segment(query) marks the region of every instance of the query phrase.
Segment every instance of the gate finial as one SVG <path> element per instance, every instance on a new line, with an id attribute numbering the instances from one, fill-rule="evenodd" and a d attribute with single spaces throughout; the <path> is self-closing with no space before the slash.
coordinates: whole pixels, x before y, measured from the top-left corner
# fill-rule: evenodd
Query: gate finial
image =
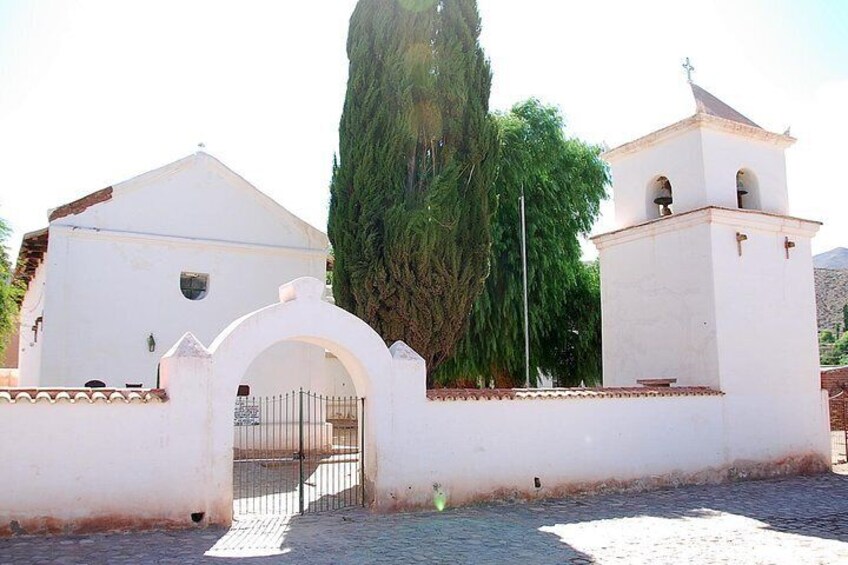
<path id="1" fill-rule="evenodd" d="M 303 300 L 320 301 L 323 296 L 325 288 L 324 283 L 313 277 L 300 277 L 289 282 L 283 285 L 279 288 L 279 293 L 280 301 L 284 303 L 296 300 Z"/>
<path id="2" fill-rule="evenodd" d="M 162 358 L 179 357 L 185 358 L 187 357 L 204 358 L 212 356 L 208 350 L 191 332 L 186 332 L 178 341 Z"/>

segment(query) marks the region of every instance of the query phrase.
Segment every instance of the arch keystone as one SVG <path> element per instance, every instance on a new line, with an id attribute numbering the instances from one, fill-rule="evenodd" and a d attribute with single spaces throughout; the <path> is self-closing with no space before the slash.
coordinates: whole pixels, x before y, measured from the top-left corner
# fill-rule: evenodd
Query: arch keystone
<path id="1" fill-rule="evenodd" d="M 210 358 L 211 354 L 203 344 L 190 332 L 186 332 L 180 339 L 162 358 Z"/>
<path id="2" fill-rule="evenodd" d="M 317 279 L 312 277 L 300 277 L 280 286 L 279 291 L 280 302 L 285 303 L 296 300 L 321 301 L 325 290 L 325 284 Z"/>

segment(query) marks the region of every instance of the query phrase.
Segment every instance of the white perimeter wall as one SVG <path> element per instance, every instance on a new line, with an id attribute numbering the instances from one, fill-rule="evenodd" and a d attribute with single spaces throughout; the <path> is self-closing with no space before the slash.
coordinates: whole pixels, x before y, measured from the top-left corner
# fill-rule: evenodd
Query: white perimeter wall
<path id="1" fill-rule="evenodd" d="M 542 496 L 566 493 L 573 488 L 596 488 L 618 481 L 644 480 L 645 485 L 726 479 L 732 468 L 746 472 L 788 472 L 828 468 L 830 453 L 826 395 L 802 393 L 797 400 L 767 387 L 752 396 L 729 383 L 725 396 L 684 396 L 649 398 L 582 398 L 503 400 L 427 400 L 424 361 L 401 342 L 387 350 L 378 336 L 360 320 L 320 300 L 323 283 L 299 280 L 282 288 L 281 301 L 234 322 L 208 349 L 188 335 L 163 360 L 163 376 L 170 400 L 161 404 L 124 405 L 0 403 L 0 428 L 11 432 L 0 438 L 0 451 L 14 455 L 0 458 L 0 471 L 7 495 L 0 509 L 0 533 L 13 519 L 30 525 L 46 519 L 75 528 L 91 524 L 190 524 L 190 512 L 205 512 L 205 522 L 228 523 L 232 510 L 232 390 L 243 372 L 275 339 L 319 344 L 334 351 L 366 398 L 366 491 L 376 507 L 385 509 L 430 506 L 436 493 L 445 496 L 449 505 L 504 496 Z"/>
<path id="2" fill-rule="evenodd" d="M 501 497 L 558 495 L 581 489 L 601 488 L 604 483 L 645 479 L 645 485 L 722 480 L 729 468 L 754 464 L 777 465 L 807 456 L 826 465 L 829 449 L 823 398 L 819 397 L 820 418 L 807 422 L 774 420 L 769 411 L 781 412 L 790 407 L 729 396 L 692 396 L 656 398 L 429 401 L 421 389 L 415 396 L 398 394 L 366 425 L 381 428 L 381 442 L 367 446 L 376 456 L 368 469 L 368 495 L 379 509 L 432 507 L 435 492 L 446 495 L 448 506 Z M 0 459 L 6 494 L 0 512 L 0 531 L 14 519 L 28 528 L 48 518 L 56 523 L 109 526 L 190 525 L 191 512 L 205 512 L 206 522 L 227 523 L 231 516 L 231 484 L 216 473 L 231 473 L 232 461 L 212 446 L 220 444 L 208 420 L 208 382 L 194 382 L 188 395 L 179 394 L 176 379 L 169 387 L 170 400 L 161 404 L 0 404 L 0 428 L 16 431 L 0 440 L 0 448 L 15 456 Z M 405 360 L 395 364 L 394 379 L 408 381 L 414 371 Z M 751 422 L 757 430 L 765 420 L 771 423 L 770 434 L 749 433 Z M 541 488 L 533 484 L 538 476 Z"/>
<path id="3" fill-rule="evenodd" d="M 540 478 L 543 494 L 586 483 L 590 484 L 613 479 L 623 481 L 675 473 L 686 475 L 709 467 L 718 468 L 727 465 L 723 441 L 722 397 L 694 397 L 669 398 L 427 401 L 414 403 L 417 409 L 407 408 L 404 427 L 397 432 L 399 436 L 416 438 L 415 448 L 393 454 L 393 460 L 382 459 L 384 499 L 388 505 L 426 505 L 432 502 L 434 482 L 439 484 L 454 504 L 490 497 L 495 493 L 536 493 L 534 478 Z"/>
<path id="4" fill-rule="evenodd" d="M 14 519 L 26 531 L 61 531 L 66 527 L 83 530 L 98 530 L 130 527 L 189 526 L 192 512 L 204 512 L 206 516 L 219 516 L 226 510 L 210 508 L 211 449 L 208 439 L 209 422 L 207 383 L 184 379 L 168 388 L 169 400 L 165 402 L 135 403 L 97 401 L 59 402 L 0 401 L 0 423 L 8 431 L 0 439 L 0 470 L 4 483 L 4 493 L 0 507 L 0 535 L 11 533 L 10 524 Z"/>

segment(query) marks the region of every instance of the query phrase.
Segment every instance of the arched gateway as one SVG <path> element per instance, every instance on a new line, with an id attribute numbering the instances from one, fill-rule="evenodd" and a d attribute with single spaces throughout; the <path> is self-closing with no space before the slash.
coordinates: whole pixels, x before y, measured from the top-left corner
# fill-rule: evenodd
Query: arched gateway
<path id="1" fill-rule="evenodd" d="M 171 396 L 193 395 L 208 399 L 207 403 L 191 402 L 192 409 L 183 411 L 177 426 L 184 426 L 188 432 L 208 437 L 207 445 L 198 445 L 196 449 L 206 451 L 197 459 L 209 461 L 208 468 L 198 469 L 198 480 L 209 481 L 206 515 L 211 523 L 226 523 L 232 519 L 234 423 L 233 413 L 236 391 L 251 363 L 268 348 L 285 341 L 302 342 L 325 348 L 341 361 L 354 383 L 359 395 L 365 398 L 363 449 L 364 453 L 365 499 L 369 504 L 378 503 L 381 448 L 393 437 L 391 406 L 399 397 L 425 397 L 425 369 L 423 360 L 401 341 L 388 348 L 378 334 L 362 320 L 323 300 L 324 284 L 316 279 L 304 276 L 280 287 L 280 302 L 253 312 L 235 321 L 216 338 L 208 349 L 189 332 L 162 358 L 162 384 Z"/>

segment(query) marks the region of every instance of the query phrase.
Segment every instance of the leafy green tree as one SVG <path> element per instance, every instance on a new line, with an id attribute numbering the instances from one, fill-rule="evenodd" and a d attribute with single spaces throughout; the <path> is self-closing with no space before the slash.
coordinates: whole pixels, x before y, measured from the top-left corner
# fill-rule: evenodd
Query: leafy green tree
<path id="1" fill-rule="evenodd" d="M 348 39 L 349 77 L 339 132 L 339 156 L 333 171 L 328 230 L 335 254 L 334 293 L 337 304 L 367 321 L 388 342 L 404 340 L 425 358 L 429 374 L 450 355 L 463 332 L 472 307 L 481 290 L 488 270 L 490 205 L 489 194 L 497 160 L 497 128 L 487 110 L 492 73 L 478 41 L 480 22 L 475 0 L 360 0 L 351 16 Z"/>
<path id="2" fill-rule="evenodd" d="M 4 355 L 9 336 L 13 333 L 16 328 L 19 302 L 23 295 L 23 289 L 13 281 L 13 271 L 6 244 L 10 231 L 4 220 L 0 219 L 0 358 Z"/>
<path id="3" fill-rule="evenodd" d="M 475 304 L 468 331 L 451 360 L 444 365 L 438 376 L 442 384 L 478 382 L 500 386 L 518 386 L 525 382 L 524 318 L 521 244 L 520 197 L 524 191 L 527 229 L 527 253 L 530 339 L 531 345 L 530 375 L 533 382 L 539 369 L 555 377 L 559 384 L 597 383 L 600 379 L 600 299 L 597 264 L 585 265 L 581 260 L 580 235 L 588 233 L 598 215 L 608 179 L 607 167 L 599 158 L 599 148 L 565 136 L 563 119 L 557 109 L 533 99 L 515 105 L 510 112 L 497 116 L 501 142 L 499 173 L 493 187 L 499 205 L 492 223 L 491 273 L 486 281 L 484 292 Z"/>
<path id="4" fill-rule="evenodd" d="M 563 302 L 559 319 L 540 340 L 537 346 L 540 350 L 539 370 L 552 377 L 556 386 L 576 386 L 583 383 L 589 386 L 601 384 L 602 373 L 601 324 L 600 282 L 599 262 L 595 261 L 590 264 L 575 265 L 575 281 L 573 287 L 569 288 Z"/>
<path id="5" fill-rule="evenodd" d="M 848 365 L 848 333 L 844 333 L 833 345 L 833 347 L 823 355 L 820 361 L 824 365 Z"/>
<path id="6" fill-rule="evenodd" d="M 821 343 L 835 343 L 835 338 L 833 333 L 829 330 L 822 330 L 819 335 Z"/>

